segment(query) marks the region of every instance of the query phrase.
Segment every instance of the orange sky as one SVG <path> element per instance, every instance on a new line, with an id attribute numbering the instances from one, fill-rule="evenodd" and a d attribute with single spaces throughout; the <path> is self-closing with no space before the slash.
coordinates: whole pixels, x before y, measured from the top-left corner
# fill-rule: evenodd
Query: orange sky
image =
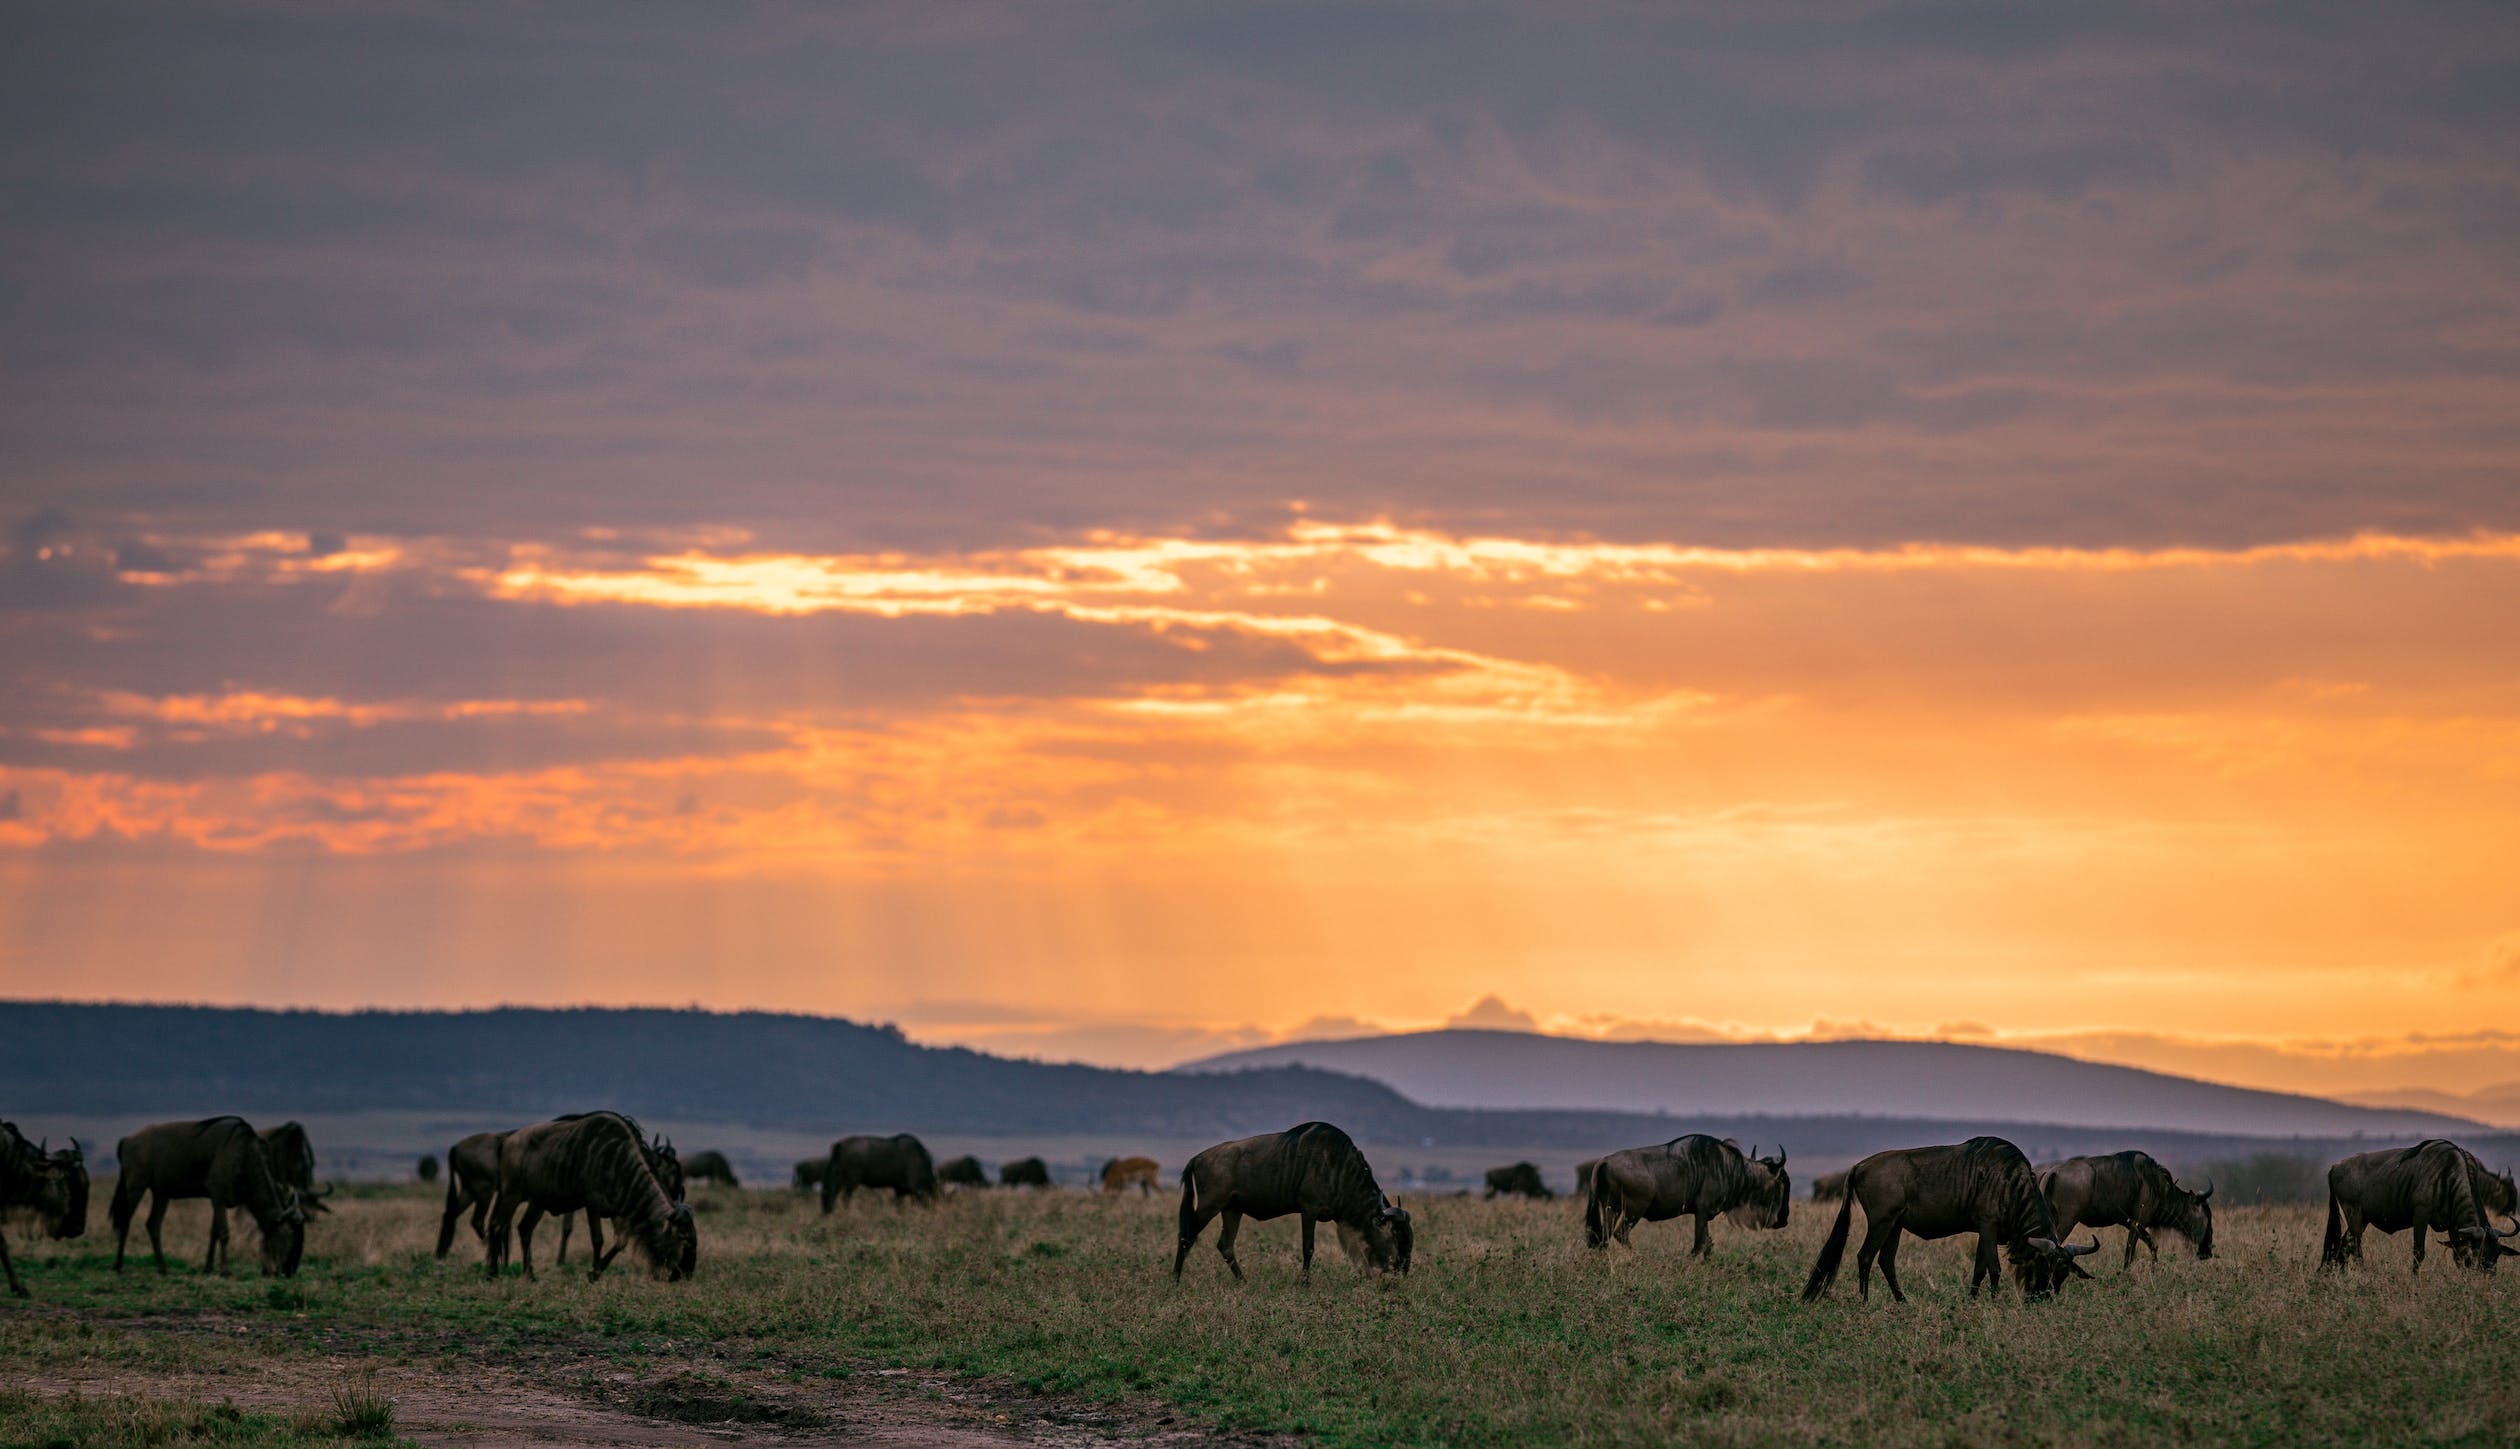
<path id="1" fill-rule="evenodd" d="M 218 0 L 138 23 L 75 6 L 0 15 L 15 96 L 0 177 L 0 995 L 320 1005 L 681 1002 L 888 1017 L 927 1039 L 1146 1065 L 1289 1034 L 1472 1019 L 1608 1036 L 1934 1035 L 2024 1043 L 2298 1089 L 2520 1082 L 2520 202 L 2519 21 L 2478 7 L 2229 6 L 2144 14 L 1857 4 L 1831 25 L 1791 8 L 1179 5 L 1053 17 L 1030 7 L 367 13 Z"/>

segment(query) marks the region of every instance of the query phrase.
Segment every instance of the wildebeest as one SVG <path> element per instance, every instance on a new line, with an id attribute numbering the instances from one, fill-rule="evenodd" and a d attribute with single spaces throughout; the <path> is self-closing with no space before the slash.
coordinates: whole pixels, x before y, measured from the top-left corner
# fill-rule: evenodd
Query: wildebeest
<path id="1" fill-rule="evenodd" d="M 2447 1139 L 2428 1139 L 2412 1147 L 2374 1151 L 2347 1157 L 2329 1168 L 2329 1198 L 2321 1266 L 2340 1268 L 2361 1257 L 2361 1238 L 2366 1225 L 2391 1234 L 2412 1228 L 2412 1270 L 2420 1272 L 2426 1253 L 2426 1231 L 2438 1230 L 2470 1250 L 2469 1264 L 2490 1273 L 2499 1257 L 2517 1252 L 2501 1241 L 2517 1232 L 2494 1229 L 2476 1190 L 2471 1155 Z"/>
<path id="2" fill-rule="evenodd" d="M 738 1188 L 740 1184 L 727 1159 L 721 1151 L 705 1150 L 695 1154 L 687 1163 L 682 1164 L 684 1176 L 688 1182 L 711 1182 L 730 1188 Z"/>
<path id="3" fill-rule="evenodd" d="M 1382 1193 L 1363 1154 L 1344 1131 L 1324 1122 L 1308 1122 L 1282 1132 L 1222 1143 L 1199 1152 L 1183 1169 L 1178 1239 L 1174 1272 L 1177 1281 L 1192 1246 L 1211 1218 L 1224 1216 L 1217 1248 L 1237 1280 L 1243 1276 L 1232 1248 L 1244 1217 L 1265 1221 L 1294 1212 L 1300 1218 L 1303 1271 L 1309 1273 L 1318 1222 L 1329 1221 L 1354 1234 L 1365 1264 L 1378 1271 L 1408 1273 L 1414 1238 L 1408 1212 Z"/>
<path id="4" fill-rule="evenodd" d="M 686 1196 L 686 1175 L 671 1141 L 661 1135 L 649 1136 L 636 1120 L 625 1113 L 613 1113 L 627 1123 L 640 1143 L 642 1154 L 670 1201 L 681 1204 Z M 558 1213 L 560 1237 L 555 1261 L 565 1265 L 572 1235 L 573 1213 Z M 679 1265 L 684 1276 L 691 1276 L 695 1264 L 688 1259 Z M 575 1113 L 552 1119 L 558 1121 L 574 1121 L 591 1114 Z M 689 1243 L 696 1249 L 696 1236 Z"/>
<path id="5" fill-rule="evenodd" d="M 436 1255 L 441 1260 L 449 1254 L 457 1222 L 469 1208 L 472 1228 L 477 1237 L 487 1242 L 487 1219 L 497 1194 L 499 1146 L 505 1132 L 480 1132 L 460 1140 L 447 1151 L 447 1189 Z"/>
<path id="6" fill-rule="evenodd" d="M 823 1181 L 827 1167 L 827 1157 L 818 1157 L 799 1161 L 795 1164 L 792 1173 L 791 1187 L 793 1191 L 803 1192 L 817 1190 Z"/>
<path id="7" fill-rule="evenodd" d="M 1843 1199 L 1846 1195 L 1849 1172 L 1839 1171 L 1818 1176 L 1812 1180 L 1812 1198 L 1815 1202 Z"/>
<path id="8" fill-rule="evenodd" d="M 2168 1170 L 2144 1152 L 2130 1150 L 2106 1155 L 2073 1157 L 2038 1170 L 2039 1184 L 2060 1234 L 2071 1235 L 2078 1226 L 2128 1228 L 2123 1266 L 2131 1266 L 2138 1244 L 2147 1247 L 2157 1262 L 2159 1249 L 2151 1231 L 2157 1228 L 2179 1233 L 2193 1244 L 2200 1261 L 2213 1257 L 2212 1183 L 2199 1193 L 2179 1187 Z"/>
<path id="9" fill-rule="evenodd" d="M 1485 1176 L 1486 1190 L 1484 1196 L 1491 1200 L 1502 1193 L 1542 1200 L 1552 1199 L 1555 1195 L 1545 1184 L 1537 1167 L 1530 1162 L 1518 1162 L 1509 1166 L 1490 1169 Z"/>
<path id="10" fill-rule="evenodd" d="M 1142 1195 L 1150 1195 L 1157 1185 L 1159 1165 L 1154 1159 L 1142 1156 L 1109 1159 L 1098 1174 L 1102 1189 L 1105 1193 L 1116 1193 L 1132 1185 L 1138 1186 Z"/>
<path id="11" fill-rule="evenodd" d="M 152 1198 L 146 1226 L 158 1270 L 166 1272 L 160 1229 L 171 1201 L 206 1197 L 211 1203 L 211 1228 L 204 1272 L 213 1271 L 229 1247 L 228 1208 L 243 1207 L 260 1231 L 264 1273 L 293 1276 L 303 1253 L 307 1203 L 313 1196 L 279 1182 L 265 1142 L 242 1117 L 224 1116 L 193 1122 L 163 1122 L 140 1130 L 118 1143 L 119 1177 L 108 1212 L 117 1234 L 116 1270 L 123 1266 L 131 1219 L 144 1195 Z"/>
<path id="12" fill-rule="evenodd" d="M 2508 1220 L 2520 1223 L 2520 1186 L 2509 1169 L 2498 1175 L 2491 1173 L 2479 1159 L 2462 1147 L 2461 1152 L 2469 1167 L 2471 1187 L 2481 1207 L 2489 1214 L 2500 1214 Z M 2473 1250 L 2467 1237 L 2454 1237 L 2451 1241 L 2454 1262 L 2461 1267 L 2472 1266 Z"/>
<path id="13" fill-rule="evenodd" d="M 1932 1240 L 1972 1231 L 1978 1234 L 1970 1295 L 1975 1298 L 1981 1285 L 2000 1290 L 1997 1248 L 2000 1243 L 2026 1296 L 2052 1295 L 2070 1275 L 2084 1274 L 2075 1259 L 2098 1250 L 2098 1241 L 2079 1246 L 2063 1242 L 2030 1163 L 2015 1145 L 1998 1137 L 1980 1136 L 1957 1145 L 1887 1150 L 1865 1158 L 1849 1170 L 1848 1193 L 1805 1286 L 1803 1300 L 1812 1302 L 1828 1291 L 1840 1267 L 1854 1209 L 1860 1202 L 1867 1216 L 1867 1234 L 1858 1256 L 1859 1294 L 1868 1301 L 1870 1270 L 1877 1257 L 1894 1300 L 1905 1302 L 1895 1271 L 1901 1232 Z"/>
<path id="14" fill-rule="evenodd" d="M 890 1136 L 854 1135 L 836 1140 L 831 1147 L 821 1191 L 821 1210 L 828 1215 L 837 1200 L 851 1199 L 859 1188 L 891 1188 L 897 1202 L 906 1197 L 932 1202 L 938 1194 L 937 1176 L 930 1153 L 916 1136 L 905 1133 Z"/>
<path id="15" fill-rule="evenodd" d="M 439 1161 L 434 1153 L 424 1153 L 418 1159 L 416 1169 L 417 1179 L 424 1184 L 433 1183 L 439 1178 Z"/>
<path id="16" fill-rule="evenodd" d="M 21 1208 L 33 1210 L 48 1237 L 54 1240 L 77 1239 L 85 1232 L 89 1187 L 82 1150 L 74 1137 L 64 1151 L 50 1151 L 48 1145 L 29 1142 L 14 1124 L 0 1120 L 0 1209 Z M 21 1282 L 8 1253 L 5 1230 L 0 1230 L 0 1267 L 13 1294 L 20 1297 L 31 1296 Z"/>
<path id="17" fill-rule="evenodd" d="M 1000 1185 L 1006 1187 L 1030 1187 L 1047 1188 L 1054 1185 L 1045 1162 L 1038 1155 L 1002 1164 L 1000 1172 Z"/>
<path id="18" fill-rule="evenodd" d="M 273 1173 L 283 1186 L 310 1193 L 314 1186 L 315 1156 L 308 1134 L 302 1125 L 295 1121 L 288 1121 L 259 1132 L 269 1152 Z"/>
<path id="19" fill-rule="evenodd" d="M 536 1124 L 504 1134 L 498 1144 L 498 1194 L 486 1239 L 485 1270 L 495 1278 L 506 1260 L 512 1224 L 526 1277 L 534 1277 L 530 1243 L 537 1223 L 547 1213 L 585 1212 L 589 1230 L 592 1279 L 601 1275 L 627 1242 L 635 1242 L 655 1273 L 675 1282 L 688 1276 L 696 1257 L 696 1228 L 689 1206 L 669 1195 L 659 1180 L 647 1143 L 634 1122 L 616 1113 L 595 1112 Z M 611 1218 L 621 1235 L 610 1252 L 604 1250 L 601 1223 Z"/>
<path id="20" fill-rule="evenodd" d="M 991 1183 L 982 1163 L 974 1156 L 967 1154 L 950 1160 L 937 1169 L 938 1180 L 942 1183 L 963 1188 L 987 1188 Z"/>
<path id="21" fill-rule="evenodd" d="M 1587 1244 L 1599 1250 L 1613 1239 L 1628 1245 L 1630 1229 L 1639 1221 L 1659 1222 L 1687 1214 L 1695 1218 L 1691 1256 L 1711 1255 L 1710 1219 L 1725 1214 L 1744 1226 L 1773 1229 L 1786 1227 L 1790 1210 L 1790 1181 L 1783 1149 L 1772 1159 L 1744 1153 L 1735 1143 L 1699 1134 L 1687 1134 L 1663 1144 L 1622 1150 L 1599 1158 L 1588 1181 L 1585 1220 Z"/>

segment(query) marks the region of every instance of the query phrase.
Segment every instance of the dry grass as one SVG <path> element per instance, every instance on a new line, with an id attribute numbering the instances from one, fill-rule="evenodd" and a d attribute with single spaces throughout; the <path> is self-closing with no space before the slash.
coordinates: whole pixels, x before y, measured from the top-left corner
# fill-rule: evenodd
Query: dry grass
<path id="1" fill-rule="evenodd" d="M 1006 1376 L 1054 1394 L 1167 1401 L 1216 1426 L 1309 1432 L 1333 1443 L 2024 1443 L 2507 1444 L 2520 1440 L 2520 1274 L 2459 1274 L 2438 1251 L 2421 1279 L 2407 1274 L 2405 1239 L 2371 1238 L 2371 1265 L 2342 1282 L 2315 1274 L 2319 1218 L 2303 1208 L 2247 1208 L 2224 1215 L 2218 1259 L 2200 1264 L 2174 1247 L 2159 1265 L 2120 1270 L 2114 1232 L 2090 1282 L 2050 1304 L 1968 1300 L 1965 1243 L 1911 1244 L 1902 1257 L 1910 1304 L 1856 1303 L 1851 1263 L 1835 1297 L 1806 1307 L 1795 1297 L 1827 1222 L 1804 1204 L 1783 1234 L 1719 1226 L 1712 1262 L 1685 1262 L 1685 1224 L 1641 1227 L 1638 1251 L 1587 1252 L 1574 1205 L 1417 1199 L 1417 1271 L 1405 1282 L 1367 1279 L 1325 1251 L 1310 1283 L 1296 1275 L 1292 1223 L 1246 1225 L 1240 1286 L 1203 1242 L 1180 1286 L 1171 1282 L 1172 1204 L 1061 1193 L 978 1193 L 927 1211 L 865 1201 L 828 1219 L 786 1192 L 703 1193 L 700 1278 L 684 1285 L 652 1281 L 626 1255 L 600 1284 L 572 1271 L 484 1282 L 469 1232 L 446 1263 L 431 1261 L 436 1204 L 414 1188 L 350 1197 L 311 1234 L 306 1272 L 278 1290 L 246 1267 L 230 1277 L 110 1272 L 111 1236 L 30 1250 L 25 1266 L 42 1311 L 0 1336 L 0 1371 L 58 1360 L 196 1366 L 210 1358 L 305 1351 L 317 1342 L 461 1362 L 513 1362 L 566 1345 L 674 1382 L 717 1384 L 740 1374 L 841 1375 L 873 1362 Z M 168 1241 L 192 1258 L 206 1229 L 198 1212 L 175 1214 Z"/>

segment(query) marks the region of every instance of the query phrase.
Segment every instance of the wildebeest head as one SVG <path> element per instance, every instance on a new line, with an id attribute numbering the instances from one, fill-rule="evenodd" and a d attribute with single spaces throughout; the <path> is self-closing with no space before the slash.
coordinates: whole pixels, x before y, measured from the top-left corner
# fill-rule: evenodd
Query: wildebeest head
<path id="1" fill-rule="evenodd" d="M 1410 1270 L 1413 1247 L 1413 1232 L 1410 1215 L 1399 1203 L 1386 1197 L 1374 1214 L 1367 1219 L 1360 1234 L 1366 1265 L 1378 1272 L 1407 1274 Z"/>
<path id="2" fill-rule="evenodd" d="M 2164 1225 L 2188 1237 L 2194 1244 L 2199 1261 L 2212 1258 L 2214 1251 L 2214 1224 L 2210 1200 L 2215 1192 L 2210 1178 L 2202 1192 L 2177 1191 L 2177 1199 L 2171 1206 L 2171 1215 Z"/>
<path id="3" fill-rule="evenodd" d="M 1790 1214 L 1791 1180 L 1786 1170 L 1787 1153 L 1783 1147 L 1772 1157 L 1759 1157 L 1755 1144 L 1744 1157 L 1748 1178 L 1748 1189 L 1742 1202 L 1726 1215 L 1740 1226 L 1761 1229 L 1781 1229 L 1788 1226 Z"/>
<path id="4" fill-rule="evenodd" d="M 50 1239 L 79 1239 L 85 1232 L 89 1190 L 89 1182 L 79 1144 L 73 1137 L 68 1148 L 58 1152 L 48 1151 L 48 1140 L 37 1148 L 34 1169 L 36 1192 L 32 1202 Z"/>
<path id="5" fill-rule="evenodd" d="M 689 1203 L 677 1199 L 666 1221 L 666 1226 L 674 1245 L 671 1259 L 654 1262 L 651 1266 L 652 1275 L 671 1281 L 688 1280 L 695 1276 L 697 1249 L 696 1221 Z"/>
<path id="6" fill-rule="evenodd" d="M 266 1276 L 292 1277 L 300 1266 L 304 1247 L 307 1213 L 305 1202 L 310 1195 L 291 1188 L 283 1191 L 281 1207 L 270 1222 L 260 1224 L 262 1268 Z"/>
<path id="7" fill-rule="evenodd" d="M 2064 1244 L 2043 1236 L 2028 1236 L 2006 1246 L 2017 1285 L 2027 1298 L 2052 1297 L 2072 1277 L 2091 1278 L 2077 1260 L 2098 1250 L 2100 1245 L 2097 1238 L 2087 1245 Z"/>

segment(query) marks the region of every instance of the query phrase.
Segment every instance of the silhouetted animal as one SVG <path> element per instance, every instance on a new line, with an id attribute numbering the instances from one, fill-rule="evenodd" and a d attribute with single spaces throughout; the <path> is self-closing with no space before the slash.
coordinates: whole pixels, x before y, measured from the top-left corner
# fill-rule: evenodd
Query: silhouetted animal
<path id="1" fill-rule="evenodd" d="M 1870 1270 L 1877 1257 L 1894 1300 L 1905 1302 L 1896 1277 L 1897 1248 L 1902 1231 L 1930 1240 L 1972 1231 L 1978 1235 L 1970 1296 L 1983 1285 L 2000 1290 L 1997 1245 L 2003 1246 L 2021 1290 L 2032 1298 L 2054 1294 L 2071 1275 L 2087 1276 L 2075 1260 L 2100 1246 L 2064 1243 L 2028 1160 L 2011 1142 L 1983 1135 L 1958 1145 L 1889 1150 L 1867 1157 L 1850 1169 L 1848 1194 L 1807 1281 L 1803 1297 L 1808 1303 L 1828 1292 L 1840 1266 L 1854 1209 L 1860 1202 L 1867 1216 L 1867 1236 L 1859 1252 L 1859 1294 L 1868 1300 Z"/>
<path id="2" fill-rule="evenodd" d="M 696 1154 L 683 1166 L 686 1182 L 713 1182 L 728 1188 L 738 1188 L 740 1184 L 727 1159 L 720 1151 L 705 1150 Z"/>
<path id="3" fill-rule="evenodd" d="M 2078 1226 L 2128 1228 L 2123 1266 L 2130 1266 L 2140 1243 L 2158 1260 L 2158 1247 L 2150 1231 L 2157 1228 L 2179 1233 L 2193 1243 L 2200 1261 L 2213 1257 L 2212 1184 L 2200 1193 L 2178 1187 L 2168 1170 L 2142 1151 L 2129 1150 L 2107 1155 L 2074 1157 L 2038 1170 L 2040 1187 L 2060 1233 L 2070 1236 Z"/>
<path id="4" fill-rule="evenodd" d="M 0 1120 L 0 1209 L 32 1209 L 50 1240 L 78 1239 L 85 1233 L 89 1186 L 82 1150 L 74 1137 L 63 1151 L 51 1152 L 47 1143 L 30 1143 L 14 1124 Z M 5 1231 L 0 1231 L 0 1268 L 12 1293 L 20 1298 L 31 1296 L 20 1281 L 8 1252 Z"/>
<path id="5" fill-rule="evenodd" d="M 1846 1195 L 1849 1172 L 1840 1171 L 1819 1176 L 1812 1180 L 1812 1197 L 1815 1202 L 1843 1199 Z"/>
<path id="6" fill-rule="evenodd" d="M 821 1191 L 821 1208 L 828 1215 L 836 1201 L 852 1199 L 856 1190 L 890 1188 L 897 1202 L 906 1197 L 932 1202 L 938 1194 L 937 1175 L 929 1152 L 916 1136 L 904 1133 L 890 1136 L 854 1135 L 838 1139 L 832 1146 Z"/>
<path id="7" fill-rule="evenodd" d="M 1041 1158 L 1035 1156 L 1002 1164 L 1000 1172 L 1000 1185 L 1007 1187 L 1030 1187 L 1047 1188 L 1053 1185 L 1047 1166 Z"/>
<path id="8" fill-rule="evenodd" d="M 108 1212 L 117 1234 L 116 1270 L 123 1265 L 131 1219 L 144 1195 L 152 1199 L 146 1226 L 159 1272 L 166 1273 L 160 1230 L 169 1204 L 177 1199 L 206 1198 L 211 1202 L 211 1226 L 204 1272 L 214 1271 L 229 1247 L 228 1208 L 243 1207 L 260 1231 L 264 1273 L 293 1276 L 302 1257 L 308 1200 L 314 1197 L 279 1182 L 263 1139 L 241 1117 L 225 1116 L 193 1122 L 169 1122 L 146 1127 L 118 1143 L 119 1177 Z"/>
<path id="9" fill-rule="evenodd" d="M 596 1112 L 536 1124 L 506 1133 L 499 1144 L 499 1189 L 486 1241 L 485 1270 L 495 1278 L 507 1257 L 512 1222 L 526 1278 L 534 1277 L 530 1243 L 537 1223 L 547 1213 L 585 1212 L 588 1224 L 592 1262 L 589 1279 L 600 1277 L 626 1242 L 636 1242 L 654 1273 L 674 1282 L 689 1276 L 696 1259 L 696 1227 L 689 1206 L 668 1195 L 651 1162 L 650 1145 L 632 1121 L 616 1113 Z M 609 1253 L 603 1247 L 602 1221 L 611 1218 L 622 1233 Z"/>
<path id="10" fill-rule="evenodd" d="M 1691 1256 L 1710 1256 L 1709 1220 L 1722 1214 L 1747 1227 L 1774 1229 L 1786 1227 L 1790 1210 L 1790 1179 L 1783 1150 L 1771 1159 L 1744 1154 L 1735 1143 L 1699 1134 L 1686 1134 L 1667 1143 L 1610 1153 L 1597 1161 L 1588 1186 L 1585 1226 L 1588 1246 L 1602 1249 L 1613 1239 L 1629 1245 L 1629 1232 L 1638 1221 L 1663 1221 L 1686 1214 L 1695 1218 Z"/>
<path id="11" fill-rule="evenodd" d="M 985 1169 L 976 1157 L 967 1154 L 948 1161 L 936 1170 L 940 1183 L 962 1188 L 985 1188 L 991 1185 Z"/>
<path id="12" fill-rule="evenodd" d="M 2471 1186 L 2480 1206 L 2488 1215 L 2499 1214 L 2520 1226 L 2520 1189 L 2510 1169 L 2499 1175 L 2491 1173 L 2479 1159 L 2462 1147 L 2462 1154 L 2469 1168 Z M 2451 1246 L 2454 1262 L 2461 1267 L 2472 1266 L 2473 1250 L 2467 1237 L 2453 1237 Z"/>
<path id="13" fill-rule="evenodd" d="M 497 1194 L 499 1147 L 505 1132 L 480 1132 L 460 1140 L 447 1151 L 447 1189 L 436 1255 L 442 1261 L 450 1251 L 457 1221 L 469 1208 L 472 1228 L 478 1238 L 487 1242 L 487 1219 Z"/>
<path id="14" fill-rule="evenodd" d="M 299 1122 L 289 1121 L 259 1132 L 269 1152 L 273 1173 L 283 1186 L 310 1192 L 314 1187 L 315 1157 L 307 1132 Z"/>
<path id="15" fill-rule="evenodd" d="M 828 1159 L 824 1156 L 797 1162 L 793 1167 L 791 1189 L 800 1192 L 817 1190 L 824 1179 Z"/>
<path id="16" fill-rule="evenodd" d="M 434 1183 L 439 1178 L 439 1161 L 434 1153 L 424 1153 L 417 1161 L 416 1174 L 419 1181 L 425 1184 Z"/>
<path id="17" fill-rule="evenodd" d="M 1160 1169 L 1156 1160 L 1141 1155 L 1125 1158 L 1114 1158 L 1105 1163 L 1098 1176 L 1104 1193 L 1115 1193 L 1135 1184 L 1144 1196 L 1155 1190 Z"/>
<path id="18" fill-rule="evenodd" d="M 1376 1271 L 1408 1273 L 1414 1237 L 1408 1212 L 1382 1193 L 1363 1154 L 1343 1130 L 1323 1122 L 1308 1122 L 1283 1132 L 1222 1143 L 1200 1152 L 1183 1168 L 1175 1278 L 1207 1222 L 1223 1214 L 1218 1250 L 1237 1280 L 1243 1276 L 1232 1248 L 1244 1217 L 1263 1221 L 1292 1213 L 1300 1218 L 1303 1271 L 1309 1274 L 1317 1222 L 1331 1221 L 1354 1235 L 1353 1248 Z"/>
<path id="19" fill-rule="evenodd" d="M 2426 1230 L 2438 1230 L 2470 1250 L 2469 1265 L 2490 1273 L 2499 1257 L 2518 1252 L 2501 1242 L 2514 1232 L 2495 1229 L 2479 1200 L 2470 1166 L 2476 1159 L 2452 1142 L 2431 1138 L 2410 1148 L 2388 1149 L 2349 1156 L 2329 1168 L 2330 1191 L 2321 1266 L 2341 1269 L 2361 1257 L 2361 1238 L 2366 1225 L 2391 1234 L 2412 1229 L 2412 1267 L 2419 1273 L 2426 1254 Z"/>
<path id="20" fill-rule="evenodd" d="M 660 1135 L 649 1137 L 634 1118 L 616 1112 L 639 1137 L 642 1153 L 669 1199 L 677 1203 L 684 1201 L 687 1189 L 686 1176 L 670 1140 Z M 561 1213 L 558 1217 L 560 1240 L 555 1260 L 565 1265 L 572 1234 L 573 1214 Z M 574 1121 L 590 1114 L 578 1113 L 554 1119 L 560 1121 Z M 690 1261 L 680 1265 L 685 1276 L 690 1276 L 694 1265 Z"/>
<path id="21" fill-rule="evenodd" d="M 1491 1169 L 1485 1175 L 1485 1198 L 1492 1199 L 1501 1194 L 1511 1194 L 1539 1200 L 1552 1199 L 1555 1195 L 1545 1184 L 1537 1167 L 1529 1162 L 1519 1162 L 1510 1166 Z"/>

